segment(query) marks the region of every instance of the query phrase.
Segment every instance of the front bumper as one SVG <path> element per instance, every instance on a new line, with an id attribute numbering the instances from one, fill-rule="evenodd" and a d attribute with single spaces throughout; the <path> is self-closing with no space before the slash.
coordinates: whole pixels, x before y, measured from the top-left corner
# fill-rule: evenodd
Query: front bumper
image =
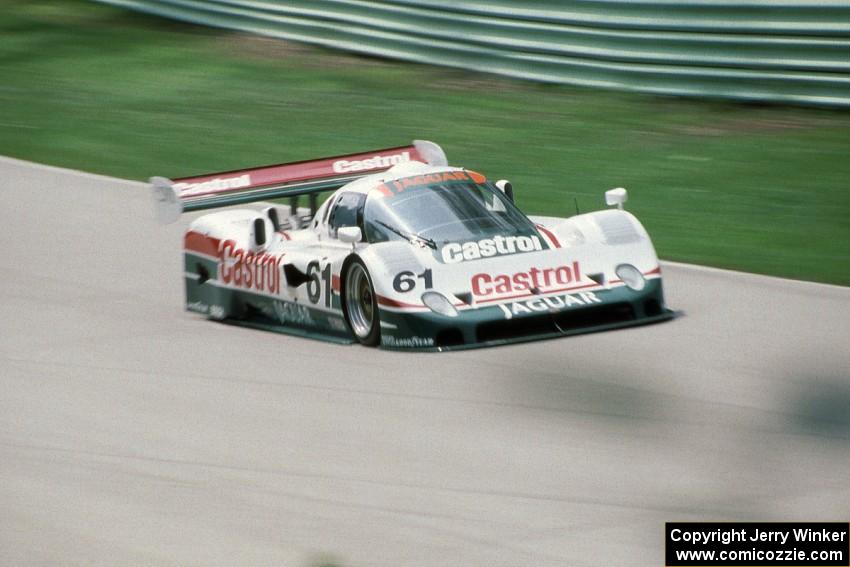
<path id="1" fill-rule="evenodd" d="M 382 348 L 397 350 L 436 351 L 457 350 L 531 341 L 601 331 L 662 321 L 673 317 L 673 312 L 667 309 L 664 302 L 661 278 L 646 281 L 646 287 L 638 292 L 624 286 L 608 289 L 596 289 L 589 293 L 556 294 L 526 298 L 501 304 L 462 309 L 457 317 L 447 317 L 428 311 L 382 311 Z"/>

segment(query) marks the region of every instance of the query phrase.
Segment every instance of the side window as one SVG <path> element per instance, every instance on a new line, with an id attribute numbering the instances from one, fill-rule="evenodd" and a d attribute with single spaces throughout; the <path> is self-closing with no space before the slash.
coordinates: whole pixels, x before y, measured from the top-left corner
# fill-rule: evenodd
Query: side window
<path id="1" fill-rule="evenodd" d="M 366 199 L 366 195 L 362 193 L 347 192 L 342 194 L 334 204 L 329 217 L 329 226 L 331 235 L 335 237 L 337 228 L 348 226 L 359 226 L 363 230 L 363 210 Z"/>
<path id="2" fill-rule="evenodd" d="M 328 221 L 329 214 L 333 207 L 335 200 L 338 200 L 338 196 L 332 195 L 326 202 L 323 206 L 324 216 L 322 221 L 325 225 Z"/>

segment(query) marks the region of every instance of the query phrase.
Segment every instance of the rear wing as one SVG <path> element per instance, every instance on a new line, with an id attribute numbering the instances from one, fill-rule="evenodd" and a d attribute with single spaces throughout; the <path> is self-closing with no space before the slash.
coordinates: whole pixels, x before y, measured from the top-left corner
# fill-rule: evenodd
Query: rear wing
<path id="1" fill-rule="evenodd" d="M 208 174 L 171 180 L 163 177 L 152 177 L 150 181 L 155 202 L 157 220 L 164 224 L 176 221 L 182 213 L 288 197 L 295 198 L 301 195 L 310 195 L 311 214 L 315 215 L 318 193 L 337 189 L 349 182 L 371 174 L 384 171 L 399 163 L 418 161 L 438 166 L 448 165 L 445 154 L 438 144 L 416 139 L 411 145 L 311 160 Z"/>

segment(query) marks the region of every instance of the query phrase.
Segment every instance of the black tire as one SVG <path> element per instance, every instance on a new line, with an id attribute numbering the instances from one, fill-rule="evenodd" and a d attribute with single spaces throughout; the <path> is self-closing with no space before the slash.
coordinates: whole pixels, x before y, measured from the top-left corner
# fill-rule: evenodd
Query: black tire
<path id="1" fill-rule="evenodd" d="M 377 299 L 369 272 L 364 263 L 358 258 L 354 256 L 345 266 L 343 283 L 342 296 L 345 319 L 357 341 L 366 346 L 377 346 L 380 342 L 380 319 Z"/>

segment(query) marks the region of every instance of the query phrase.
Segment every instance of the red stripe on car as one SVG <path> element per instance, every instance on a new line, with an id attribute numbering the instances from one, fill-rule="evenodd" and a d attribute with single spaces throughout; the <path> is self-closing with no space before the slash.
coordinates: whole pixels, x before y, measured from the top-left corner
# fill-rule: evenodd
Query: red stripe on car
<path id="1" fill-rule="evenodd" d="M 186 231 L 184 238 L 184 250 L 194 252 L 212 257 L 218 257 L 220 240 L 200 233 L 195 231 Z"/>
<path id="2" fill-rule="evenodd" d="M 542 232 L 545 236 L 555 248 L 561 248 L 561 244 L 555 235 L 550 231 L 541 225 L 537 225 L 538 230 Z"/>
<path id="3" fill-rule="evenodd" d="M 378 304 L 390 307 L 411 308 L 420 308 L 424 306 L 418 305 L 402 302 L 383 296 L 376 294 Z"/>
<path id="4" fill-rule="evenodd" d="M 521 294 L 484 299 L 477 300 L 477 303 L 485 303 L 519 298 L 541 296 L 546 295 L 595 287 L 601 287 L 596 283 L 591 284 L 586 284 L 578 286 L 574 286 L 542 291 L 539 295 L 531 292 Z"/>

